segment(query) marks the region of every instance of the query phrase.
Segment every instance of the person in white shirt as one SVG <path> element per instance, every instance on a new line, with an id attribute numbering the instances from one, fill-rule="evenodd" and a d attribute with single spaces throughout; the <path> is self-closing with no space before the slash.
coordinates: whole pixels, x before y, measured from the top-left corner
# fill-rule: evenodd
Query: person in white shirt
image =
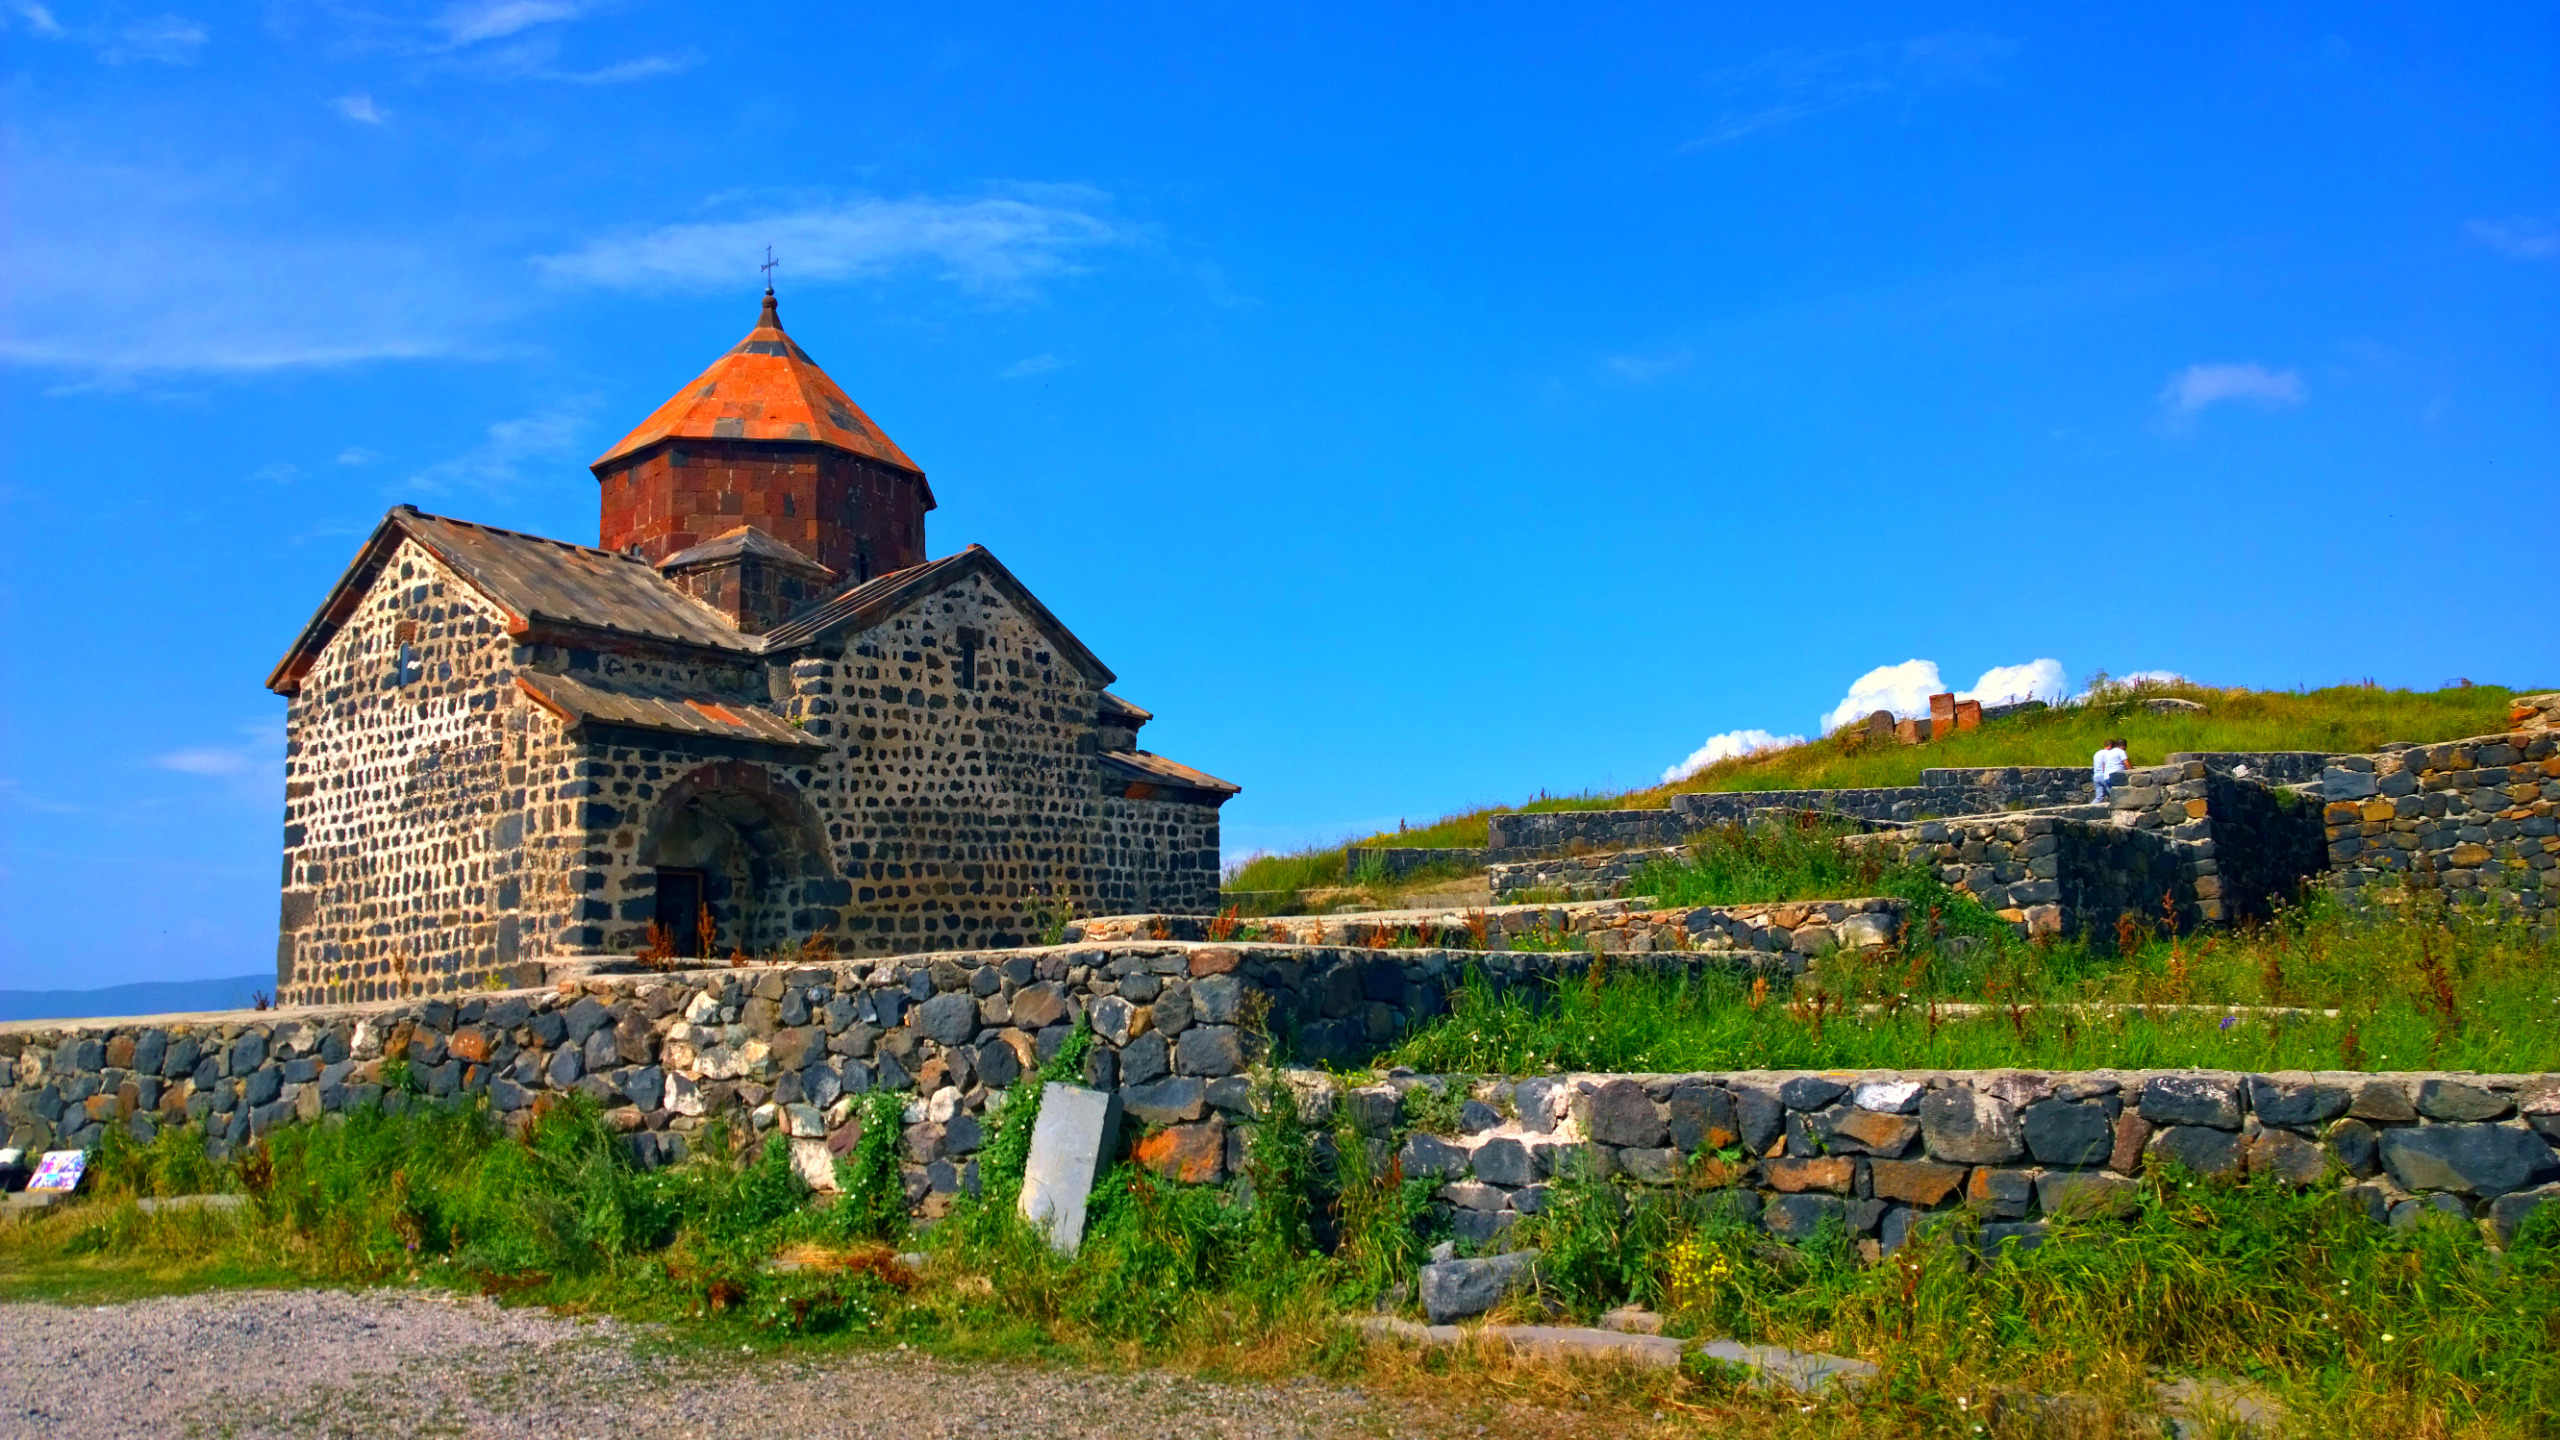
<path id="1" fill-rule="evenodd" d="M 2092 775 L 2096 803 L 2107 803 L 2114 780 L 2128 769 L 2127 741 L 2120 737 L 2109 739 L 2093 756 Z"/>

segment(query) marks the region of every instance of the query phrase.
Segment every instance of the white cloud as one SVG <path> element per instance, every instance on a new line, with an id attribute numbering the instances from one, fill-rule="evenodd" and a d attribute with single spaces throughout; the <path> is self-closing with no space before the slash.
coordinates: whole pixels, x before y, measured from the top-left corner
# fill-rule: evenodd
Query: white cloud
<path id="1" fill-rule="evenodd" d="M 594 397 L 575 397 L 559 406 L 527 416 L 488 425 L 482 442 L 462 454 L 419 471 L 410 477 L 410 483 L 430 493 L 446 494 L 462 488 L 504 492 L 525 479 L 527 465 L 573 462 L 583 457 L 582 439 L 594 407 Z"/>
<path id="2" fill-rule="evenodd" d="M 379 458 L 379 453 L 366 447 L 354 446 L 342 450 L 335 456 L 335 463 L 342 466 L 361 466 Z"/>
<path id="3" fill-rule="evenodd" d="M 1013 363 L 998 372 L 998 378 L 1009 380 L 1032 378 L 1054 372 L 1065 367 L 1068 363 L 1049 353 L 1045 352 Z"/>
<path id="4" fill-rule="evenodd" d="M 1872 669 L 1852 684 L 1846 696 L 1821 718 L 1820 733 L 1829 734 L 1850 722 L 1882 708 L 1904 719 L 1928 714 L 1928 696 L 1944 691 L 1938 666 L 1929 660 L 1914 659 Z"/>
<path id="5" fill-rule="evenodd" d="M 359 92 L 335 98 L 331 104 L 345 118 L 362 124 L 379 125 L 384 124 L 388 116 L 377 105 L 369 95 Z"/>
<path id="6" fill-rule="evenodd" d="M 978 291 L 1012 291 L 1037 278 L 1073 270 L 1077 253 L 1123 240 L 1122 229 L 1098 213 L 1106 196 L 1080 188 L 1050 187 L 1031 197 L 964 200 L 862 198 L 746 219 L 674 225 L 597 241 L 575 252 L 539 258 L 536 265 L 558 281 L 628 290 L 697 289 L 740 284 L 768 244 L 778 252 L 787 276 L 823 280 L 867 279 L 912 266 L 930 266 L 950 281 Z"/>
<path id="7" fill-rule="evenodd" d="M 2187 417 L 2224 401 L 2244 401 L 2272 407 L 2299 405 L 2307 393 L 2298 372 L 2271 369 L 2255 363 L 2200 363 L 2187 366 L 2171 374 L 2159 397 L 2174 417 Z"/>
<path id="8" fill-rule="evenodd" d="M 1877 710 L 1887 710 L 1899 718 L 1927 717 L 1931 696 L 1951 692 L 1958 701 L 1977 701 L 1987 707 L 2033 699 L 2060 704 L 2070 693 L 2062 666 L 2056 659 L 2042 658 L 2020 664 L 1989 667 L 1970 689 L 1956 690 L 1944 683 L 1937 663 L 1919 658 L 1872 669 L 1853 683 L 1844 699 L 1823 715 L 1821 733 L 1830 733 Z"/>
<path id="9" fill-rule="evenodd" d="M 1991 82 L 1999 64 L 2016 53 L 2017 43 L 2001 37 L 1966 32 L 1915 37 L 1896 46 L 1879 43 L 1833 51 L 1777 50 L 1709 77 L 1708 86 L 1722 95 L 1727 107 L 1706 131 L 1680 148 L 1690 150 L 1716 147 L 1818 115 L 1877 100 L 1914 96 L 1930 90 Z"/>
<path id="10" fill-rule="evenodd" d="M 2548 220 L 2532 218 L 2519 218 L 2502 221 L 2474 221 L 2467 227 L 2476 240 L 2503 254 L 2522 259 L 2548 259 L 2560 255 L 2560 225 Z"/>
<path id="11" fill-rule="evenodd" d="M 2057 660 L 2045 658 L 2019 665 L 1997 666 L 1985 671 L 1970 690 L 1956 692 L 1958 700 L 1975 700 L 1988 707 L 2032 700 L 2058 705 L 2069 696 L 2070 690 L 2063 668 Z"/>
<path id="12" fill-rule="evenodd" d="M 1661 778 L 1663 783 L 1676 782 L 1720 761 L 1804 743 L 1806 737 L 1799 735 L 1780 736 L 1759 728 L 1726 732 L 1713 736 L 1685 759 L 1665 770 Z"/>
<path id="13" fill-rule="evenodd" d="M 32 32 L 41 37 L 52 39 L 66 38 L 67 32 L 46 6 L 33 3 L 19 3 L 8 7 Z"/>

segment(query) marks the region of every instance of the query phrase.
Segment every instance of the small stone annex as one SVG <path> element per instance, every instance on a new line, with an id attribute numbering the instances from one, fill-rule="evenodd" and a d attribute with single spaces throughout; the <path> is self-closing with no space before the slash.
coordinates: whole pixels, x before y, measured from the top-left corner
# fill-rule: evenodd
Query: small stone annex
<path id="1" fill-rule="evenodd" d="M 924 475 L 783 330 L 771 290 L 750 334 L 591 465 L 601 493 L 595 548 L 397 508 L 385 517 L 266 682 L 289 701 L 277 997 L 283 1003 L 346 1003 L 483 987 L 521 961 L 634 954 L 659 934 L 677 955 L 771 955 L 815 941 L 851 955 L 1024 944 L 1072 914 L 1215 909 L 1220 807 L 1239 787 L 1136 747 L 1150 713 L 1108 692 L 1115 674 L 985 548 L 927 558 L 924 516 L 937 505 Z"/>

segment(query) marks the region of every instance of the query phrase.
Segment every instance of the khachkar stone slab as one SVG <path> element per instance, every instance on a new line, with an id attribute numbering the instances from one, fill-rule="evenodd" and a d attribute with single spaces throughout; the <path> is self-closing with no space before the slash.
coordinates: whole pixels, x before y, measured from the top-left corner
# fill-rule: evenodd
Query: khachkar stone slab
<path id="1" fill-rule="evenodd" d="M 1026 1220 L 1046 1233 L 1054 1250 L 1072 1257 L 1080 1247 L 1090 1193 L 1115 1152 L 1121 1113 L 1117 1094 L 1052 1082 L 1044 1087 L 1040 1112 L 1034 1126 L 1019 1207 Z"/>

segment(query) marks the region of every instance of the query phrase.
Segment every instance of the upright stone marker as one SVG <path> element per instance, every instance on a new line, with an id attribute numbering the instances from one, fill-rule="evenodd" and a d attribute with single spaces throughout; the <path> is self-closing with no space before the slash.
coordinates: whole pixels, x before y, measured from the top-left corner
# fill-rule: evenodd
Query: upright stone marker
<path id="1" fill-rule="evenodd" d="M 1040 1111 L 1034 1126 L 1020 1201 L 1023 1217 L 1046 1232 L 1054 1250 L 1072 1257 L 1080 1246 L 1090 1193 L 1115 1149 L 1121 1113 L 1117 1094 L 1052 1082 L 1044 1087 Z"/>

